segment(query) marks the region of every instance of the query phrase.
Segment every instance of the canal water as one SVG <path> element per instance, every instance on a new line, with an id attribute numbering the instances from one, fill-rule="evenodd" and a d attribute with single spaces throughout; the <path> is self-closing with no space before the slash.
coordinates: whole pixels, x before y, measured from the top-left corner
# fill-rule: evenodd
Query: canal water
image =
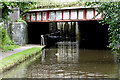
<path id="1" fill-rule="evenodd" d="M 110 50 L 97 50 L 83 49 L 79 49 L 79 44 L 76 42 L 58 42 L 56 46 L 52 47 L 47 49 L 47 48 L 43 50 L 41 55 L 39 54 L 35 56 L 34 56 L 28 60 L 27 60 L 21 64 L 16 66 L 9 70 L 3 73 L 2 74 L 0 77 L 3 78 L 118 78 L 118 64 L 114 62 L 114 57 Z"/>

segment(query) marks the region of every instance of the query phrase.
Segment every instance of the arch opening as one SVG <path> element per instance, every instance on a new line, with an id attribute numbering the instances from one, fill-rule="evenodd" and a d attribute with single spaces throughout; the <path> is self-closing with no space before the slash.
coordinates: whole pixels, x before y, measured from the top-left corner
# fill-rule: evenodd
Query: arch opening
<path id="1" fill-rule="evenodd" d="M 78 22 L 79 28 L 78 26 L 79 30 L 79 34 L 80 38 L 79 44 L 80 42 L 80 48 L 93 49 L 109 49 L 107 48 L 108 42 L 108 32 L 107 28 L 108 30 L 108 25 L 103 25 L 98 23 L 98 21 L 94 21 L 96 20 L 92 21 L 84 21 Z"/>

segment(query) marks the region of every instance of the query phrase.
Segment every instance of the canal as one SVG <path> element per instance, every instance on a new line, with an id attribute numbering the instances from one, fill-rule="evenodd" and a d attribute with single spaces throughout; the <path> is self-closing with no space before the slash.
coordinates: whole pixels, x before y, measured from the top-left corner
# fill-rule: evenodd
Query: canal
<path id="1" fill-rule="evenodd" d="M 1 78 L 118 78 L 118 64 L 114 62 L 114 57 L 110 50 L 103 50 L 85 49 L 79 49 L 79 45 L 78 42 L 71 42 L 67 41 L 69 42 L 58 42 L 55 46 L 48 48 L 43 49 L 42 54 L 42 55 L 39 54 L 34 56 L 28 60 L 27 60 L 19 65 L 16 66 L 9 70 L 5 72 L 0 75 Z"/>

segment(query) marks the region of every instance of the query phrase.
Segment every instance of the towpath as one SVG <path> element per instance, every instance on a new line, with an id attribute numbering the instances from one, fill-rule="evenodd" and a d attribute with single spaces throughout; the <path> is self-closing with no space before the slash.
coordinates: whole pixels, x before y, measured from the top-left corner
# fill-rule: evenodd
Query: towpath
<path id="1" fill-rule="evenodd" d="M 0 59 L 4 58 L 5 57 L 9 56 L 16 53 L 21 52 L 28 49 L 35 47 L 39 47 L 43 48 L 45 46 L 35 45 L 24 45 L 26 46 L 22 46 L 18 48 L 16 48 L 12 51 L 0 52 Z"/>

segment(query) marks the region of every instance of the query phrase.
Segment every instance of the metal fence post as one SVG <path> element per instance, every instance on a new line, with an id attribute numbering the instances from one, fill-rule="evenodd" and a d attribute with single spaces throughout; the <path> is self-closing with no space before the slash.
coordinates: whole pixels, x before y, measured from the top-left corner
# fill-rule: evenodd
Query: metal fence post
<path id="1" fill-rule="evenodd" d="M 45 40 L 43 35 L 41 35 L 41 45 L 45 45 Z"/>

